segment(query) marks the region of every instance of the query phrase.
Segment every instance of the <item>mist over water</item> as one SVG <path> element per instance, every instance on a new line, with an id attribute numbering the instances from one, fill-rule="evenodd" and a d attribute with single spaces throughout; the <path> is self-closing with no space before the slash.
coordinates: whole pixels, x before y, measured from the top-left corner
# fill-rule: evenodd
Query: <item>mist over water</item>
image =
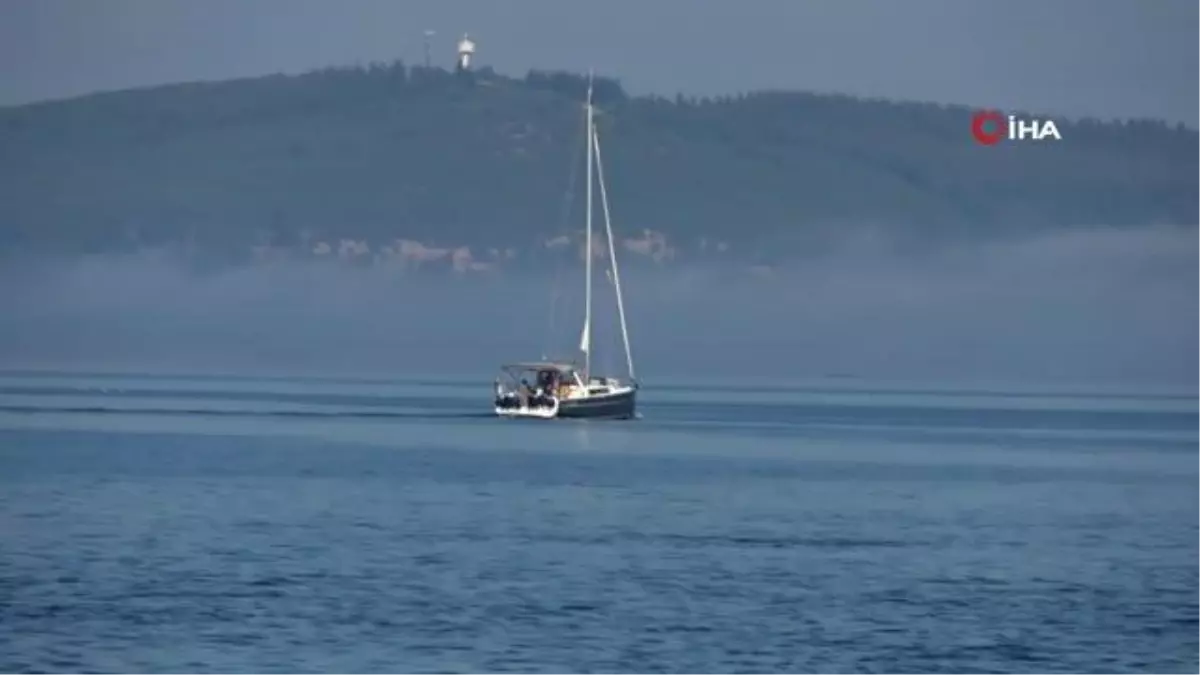
<path id="1" fill-rule="evenodd" d="M 681 261 L 654 269 L 623 255 L 622 278 L 636 365 L 642 378 L 715 375 L 853 376 L 869 379 L 1070 383 L 1096 382 L 1194 385 L 1197 368 L 1197 227 L 1146 227 L 1134 231 L 1098 228 L 994 242 L 900 251 L 868 228 L 846 233 L 835 246 L 770 270 Z M 167 257 L 146 254 L 13 262 L 0 265 L 0 368 L 56 368 L 368 375 L 385 377 L 435 373 L 488 376 L 500 362 L 573 353 L 582 319 L 582 269 L 565 268 L 556 287 L 551 270 L 521 270 L 459 277 L 406 274 L 394 267 L 294 261 L 199 273 Z M 600 367 L 623 369 L 611 291 L 600 270 L 597 275 L 595 354 Z M 555 289 L 561 294 L 549 320 Z"/>

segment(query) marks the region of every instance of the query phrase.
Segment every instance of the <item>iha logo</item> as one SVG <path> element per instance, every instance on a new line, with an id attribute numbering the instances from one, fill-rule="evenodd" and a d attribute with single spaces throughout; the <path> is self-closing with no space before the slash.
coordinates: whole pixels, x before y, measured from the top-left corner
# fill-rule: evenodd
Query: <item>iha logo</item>
<path id="1" fill-rule="evenodd" d="M 1053 120 L 1022 119 L 1012 115 L 1006 115 L 996 110 L 984 110 L 975 113 L 972 118 L 971 131 L 977 142 L 987 146 L 994 145 L 1005 139 L 1010 140 L 1032 140 L 1036 141 L 1053 140 L 1062 140 L 1062 136 Z"/>

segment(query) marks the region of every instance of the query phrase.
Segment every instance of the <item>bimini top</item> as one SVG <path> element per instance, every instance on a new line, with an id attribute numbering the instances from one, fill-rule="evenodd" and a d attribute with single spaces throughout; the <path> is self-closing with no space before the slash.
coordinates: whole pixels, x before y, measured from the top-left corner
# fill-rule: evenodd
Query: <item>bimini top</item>
<path id="1" fill-rule="evenodd" d="M 575 371 L 576 367 L 574 364 L 561 362 L 550 362 L 525 362 L 502 365 L 501 369 L 508 371 L 541 371 L 550 370 L 562 373 L 570 373 Z"/>

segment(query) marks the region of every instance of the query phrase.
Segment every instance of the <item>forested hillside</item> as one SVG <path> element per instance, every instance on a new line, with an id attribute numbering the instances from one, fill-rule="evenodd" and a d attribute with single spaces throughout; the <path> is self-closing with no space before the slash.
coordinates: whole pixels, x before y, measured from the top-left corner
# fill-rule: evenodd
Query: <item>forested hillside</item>
<path id="1" fill-rule="evenodd" d="M 533 72 L 521 79 L 486 71 L 465 75 L 395 64 L 213 83 L 173 85 L 0 109 L 0 252 L 6 255 L 164 247 L 234 259 L 268 251 L 374 259 L 437 257 L 483 267 L 545 250 L 547 241 L 582 222 L 582 76 Z M 869 100 L 794 92 L 763 92 L 710 99 L 631 97 L 614 80 L 600 79 L 596 85 L 605 165 L 616 222 L 631 249 L 661 261 L 720 256 L 753 262 L 800 254 L 835 228 L 870 224 L 911 242 L 1003 236 L 1036 229 L 1165 223 L 1194 226 L 1198 219 L 1197 131 L 1150 121 L 1108 123 L 1057 118 L 1063 141 L 979 146 L 970 138 L 970 108 Z M 567 200 L 574 173 L 576 196 Z"/>

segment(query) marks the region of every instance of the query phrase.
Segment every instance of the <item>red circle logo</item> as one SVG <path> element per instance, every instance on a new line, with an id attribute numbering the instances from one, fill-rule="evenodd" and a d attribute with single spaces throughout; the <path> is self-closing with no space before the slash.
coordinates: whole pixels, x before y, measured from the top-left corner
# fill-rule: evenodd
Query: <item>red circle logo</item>
<path id="1" fill-rule="evenodd" d="M 991 146 L 997 143 L 1005 136 L 1004 132 L 1005 118 L 1001 112 L 993 110 L 984 110 L 975 113 L 972 118 L 971 130 L 974 137 L 979 144 Z"/>

